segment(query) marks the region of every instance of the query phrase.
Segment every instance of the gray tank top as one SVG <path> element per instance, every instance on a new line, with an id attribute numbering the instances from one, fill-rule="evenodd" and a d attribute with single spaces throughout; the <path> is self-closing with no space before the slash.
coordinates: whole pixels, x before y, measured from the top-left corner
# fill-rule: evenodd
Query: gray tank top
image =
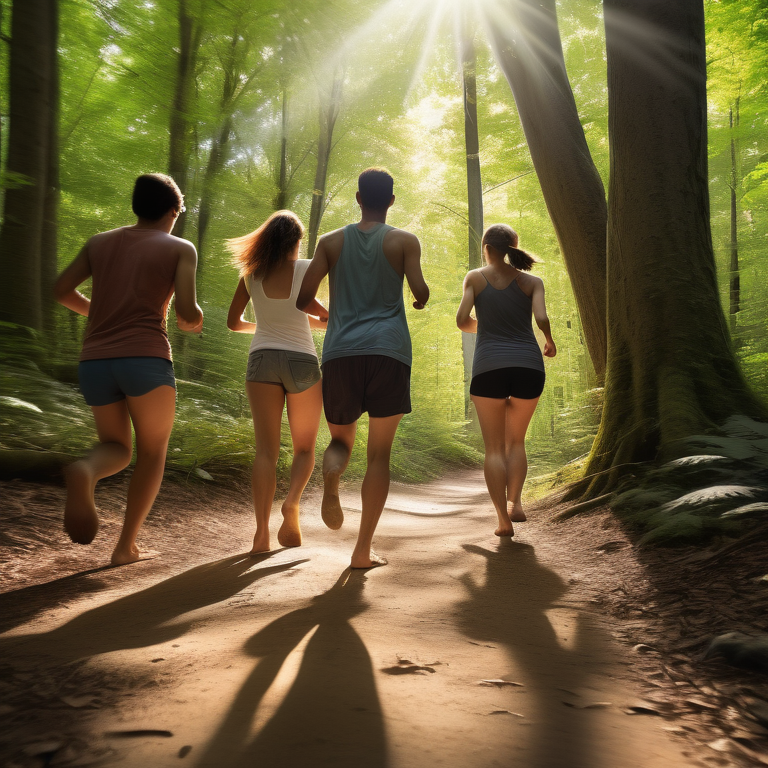
<path id="1" fill-rule="evenodd" d="M 339 259 L 329 272 L 329 319 L 323 347 L 323 362 L 342 357 L 362 355 L 382 355 L 392 357 L 411 367 L 412 361 L 411 341 L 406 319 L 403 295 L 403 277 L 398 275 L 387 260 L 382 248 L 383 238 L 393 227 L 382 223 L 367 232 L 361 231 L 355 223 L 344 227 L 344 241 Z"/>
<path id="2" fill-rule="evenodd" d="M 477 338 L 473 362 L 472 376 L 494 370 L 507 367 L 524 367 L 544 371 L 543 357 L 532 328 L 532 300 L 521 290 L 516 279 L 503 290 L 495 289 L 490 283 L 475 297 L 477 324 Z"/>

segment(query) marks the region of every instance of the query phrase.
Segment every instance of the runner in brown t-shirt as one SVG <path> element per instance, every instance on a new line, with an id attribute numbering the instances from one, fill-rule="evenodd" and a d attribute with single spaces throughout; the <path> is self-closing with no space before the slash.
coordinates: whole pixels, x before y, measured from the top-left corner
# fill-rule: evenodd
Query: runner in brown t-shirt
<path id="1" fill-rule="evenodd" d="M 179 329 L 196 333 L 202 330 L 203 315 L 196 301 L 196 252 L 193 244 L 170 234 L 183 205 L 183 197 L 173 179 L 161 174 L 140 175 L 134 186 L 132 204 L 138 223 L 93 236 L 59 277 L 54 288 L 55 298 L 64 306 L 89 318 L 79 366 L 80 387 L 94 414 L 99 442 L 88 456 L 68 466 L 64 528 L 74 542 L 88 545 L 94 538 L 100 526 L 94 499 L 95 482 L 127 467 L 132 455 L 131 423 L 136 434 L 137 460 L 129 486 L 124 525 L 111 559 L 114 565 L 132 563 L 149 553 L 140 554 L 135 538 L 155 499 L 162 480 L 167 447 L 175 415 L 175 381 L 166 327 L 166 312 L 173 293 Z M 89 278 L 93 278 L 91 301 L 75 289 Z"/>

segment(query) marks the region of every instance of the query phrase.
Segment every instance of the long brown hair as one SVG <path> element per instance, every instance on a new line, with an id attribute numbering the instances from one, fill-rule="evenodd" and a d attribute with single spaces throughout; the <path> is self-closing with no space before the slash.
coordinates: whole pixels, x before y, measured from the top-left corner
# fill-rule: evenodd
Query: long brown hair
<path id="1" fill-rule="evenodd" d="M 541 262 L 539 258 L 522 250 L 517 247 L 519 240 L 518 235 L 510 226 L 503 224 L 496 224 L 489 227 L 485 232 L 482 239 L 482 246 L 488 245 L 505 255 L 512 266 L 523 271 L 530 271 L 534 263 Z"/>
<path id="2" fill-rule="evenodd" d="M 264 278 L 276 267 L 280 265 L 293 250 L 304 235 L 304 227 L 296 214 L 287 210 L 281 210 L 274 213 L 258 228 L 247 235 L 227 240 L 226 245 L 233 257 L 233 262 L 239 269 L 240 277 L 254 276 Z"/>

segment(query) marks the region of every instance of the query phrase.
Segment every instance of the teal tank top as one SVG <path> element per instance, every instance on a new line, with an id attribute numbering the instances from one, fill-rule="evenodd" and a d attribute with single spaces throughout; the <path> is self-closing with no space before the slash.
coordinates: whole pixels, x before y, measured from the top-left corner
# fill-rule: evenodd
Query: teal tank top
<path id="1" fill-rule="evenodd" d="M 382 355 L 395 358 L 408 366 L 412 366 L 412 351 L 403 298 L 403 278 L 397 274 L 385 257 L 382 246 L 384 237 L 393 227 L 382 223 L 367 232 L 361 231 L 355 223 L 344 227 L 344 241 L 339 259 L 329 272 L 329 318 L 323 346 L 322 362 L 342 357 L 364 355 Z"/>

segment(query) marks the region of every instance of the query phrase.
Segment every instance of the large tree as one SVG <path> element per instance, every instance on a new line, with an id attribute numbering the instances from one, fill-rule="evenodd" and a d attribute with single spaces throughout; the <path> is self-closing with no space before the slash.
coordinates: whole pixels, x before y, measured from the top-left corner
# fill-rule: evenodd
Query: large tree
<path id="1" fill-rule="evenodd" d="M 9 90 L 10 118 L 6 172 L 12 184 L 5 194 L 3 208 L 3 224 L 0 233 L 0 320 L 39 329 L 43 324 L 43 305 L 51 299 L 41 291 L 43 234 L 47 211 L 46 202 L 50 202 L 49 170 L 51 166 L 51 139 L 57 129 L 54 122 L 57 111 L 52 101 L 57 92 L 53 79 L 55 75 L 56 0 L 15 0 L 12 11 Z"/>
<path id="2" fill-rule="evenodd" d="M 540 182 L 542 191 L 564 258 L 581 318 L 587 347 L 598 378 L 603 376 L 607 351 L 605 292 L 606 204 L 603 184 L 590 155 L 566 70 L 558 26 L 555 0 L 498 0 L 485 6 L 487 27 L 497 61 L 511 87 L 533 163 Z"/>
<path id="3" fill-rule="evenodd" d="M 591 496 L 612 487 L 623 465 L 678 453 L 679 440 L 714 428 L 735 412 L 762 418 L 766 410 L 752 394 L 736 363 L 719 297 L 710 229 L 707 160 L 707 115 L 703 0 L 604 0 L 608 70 L 610 166 L 607 261 L 608 358 L 604 408 L 600 428 L 586 470 Z"/>

